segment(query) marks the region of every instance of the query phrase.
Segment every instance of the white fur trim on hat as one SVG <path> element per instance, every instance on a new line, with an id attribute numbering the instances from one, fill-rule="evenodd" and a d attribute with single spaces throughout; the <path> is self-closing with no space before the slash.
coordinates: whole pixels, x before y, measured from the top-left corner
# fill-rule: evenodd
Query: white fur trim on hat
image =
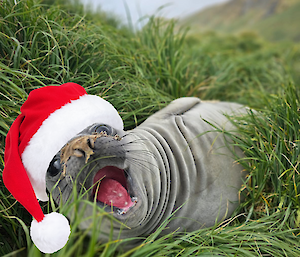
<path id="1" fill-rule="evenodd" d="M 48 197 L 46 193 L 46 184 L 45 177 L 49 164 L 55 155 L 70 139 L 90 125 L 97 123 L 107 124 L 117 129 L 123 129 L 123 122 L 116 109 L 111 104 L 100 97 L 93 95 L 84 95 L 79 98 L 80 99 L 74 100 L 58 109 L 50 115 L 42 124 L 38 131 L 33 135 L 21 156 L 23 164 L 27 172 L 37 198 L 43 201 L 48 201 Z"/>
<path id="2" fill-rule="evenodd" d="M 70 228 L 69 223 L 65 216 L 59 213 L 53 212 L 49 214 L 46 214 L 43 220 L 39 222 L 35 220 L 32 221 L 30 229 L 30 233 L 32 240 L 39 250 L 44 253 L 52 253 L 57 251 L 64 247 L 68 240 L 70 233 Z"/>

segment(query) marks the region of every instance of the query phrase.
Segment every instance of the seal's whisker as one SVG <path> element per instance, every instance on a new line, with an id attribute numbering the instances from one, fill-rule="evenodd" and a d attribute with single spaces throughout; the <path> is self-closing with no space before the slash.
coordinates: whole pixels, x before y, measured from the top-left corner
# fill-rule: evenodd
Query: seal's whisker
<path id="1" fill-rule="evenodd" d="M 65 196 L 67 201 L 67 199 L 68 199 L 71 193 L 72 189 L 68 183 L 64 183 L 62 187 L 60 186 L 62 185 L 59 185 L 63 183 L 60 183 L 57 185 L 58 193 L 56 197 L 55 200 L 57 203 L 58 204 L 60 204 L 60 200 L 63 200 L 62 197 Z"/>
<path id="2" fill-rule="evenodd" d="M 139 156 L 139 155 L 144 157 L 146 157 L 144 156 L 151 157 L 155 158 L 155 154 L 154 153 L 147 150 L 125 150 L 127 156 L 132 156 L 130 155 Z"/>
<path id="3" fill-rule="evenodd" d="M 136 166 L 147 170 L 152 173 L 153 173 L 153 169 L 151 168 L 153 168 L 157 169 L 158 167 L 158 166 L 149 160 L 150 161 L 146 161 L 145 159 L 133 157 L 129 156 L 131 157 L 127 157 L 128 162 L 129 162 L 134 165 L 136 165 Z"/>
<path id="4" fill-rule="evenodd" d="M 130 141 L 126 142 L 126 144 L 137 143 L 144 142 L 142 141 L 147 141 L 147 139 L 143 138 L 136 138 Z M 124 137 L 125 139 L 125 136 Z"/>

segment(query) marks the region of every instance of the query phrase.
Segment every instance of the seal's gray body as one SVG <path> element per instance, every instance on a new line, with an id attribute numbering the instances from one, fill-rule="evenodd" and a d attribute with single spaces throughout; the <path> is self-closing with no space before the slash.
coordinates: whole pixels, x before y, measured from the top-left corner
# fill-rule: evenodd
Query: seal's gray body
<path id="1" fill-rule="evenodd" d="M 176 230 L 183 231 L 193 231 L 203 227 L 213 226 L 216 222 L 228 218 L 239 204 L 239 191 L 246 175 L 241 165 L 234 162 L 232 150 L 237 155 L 243 157 L 241 150 L 225 147 L 224 134 L 216 131 L 212 124 L 227 131 L 233 131 L 234 127 L 224 114 L 239 113 L 245 112 L 245 108 L 238 104 L 221 102 L 203 102 L 197 98 L 181 98 L 174 101 L 165 108 L 150 117 L 138 127 L 129 131 L 117 131 L 122 140 L 118 141 L 108 138 L 100 138 L 95 142 L 94 153 L 90 158 L 94 170 L 98 170 L 106 166 L 116 166 L 129 174 L 128 181 L 130 194 L 137 203 L 126 212 L 114 211 L 113 216 L 131 228 L 123 227 L 120 235 L 121 223 L 114 222 L 114 236 L 123 238 L 149 235 L 154 231 L 168 218 L 175 212 L 174 217 L 162 233 L 169 233 Z M 92 179 L 86 179 L 91 169 L 91 163 L 82 171 L 84 164 L 84 158 L 71 156 L 68 161 L 65 172 L 73 178 L 81 172 L 77 179 L 82 182 L 85 178 L 89 187 L 93 184 Z M 104 219 L 99 230 L 99 238 L 106 240 L 111 228 L 111 224 L 108 220 Z M 52 178 L 47 175 L 47 186 L 50 190 L 57 180 L 57 176 Z M 86 216 L 90 216 L 93 208 L 87 205 Z M 80 225 L 84 228 L 89 226 L 92 221 L 85 221 Z M 104 156 L 113 156 L 109 158 L 100 159 L 95 166 L 95 159 Z M 79 134 L 79 136 L 89 134 L 88 129 Z M 63 193 L 64 202 L 69 197 L 68 193 Z M 53 190 L 53 195 L 59 195 L 58 191 Z"/>

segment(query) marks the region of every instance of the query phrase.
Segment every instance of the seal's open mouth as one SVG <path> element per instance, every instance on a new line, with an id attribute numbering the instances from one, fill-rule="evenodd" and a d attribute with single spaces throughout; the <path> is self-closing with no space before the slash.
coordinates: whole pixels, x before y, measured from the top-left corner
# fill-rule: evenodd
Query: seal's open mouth
<path id="1" fill-rule="evenodd" d="M 113 166 L 106 166 L 98 171 L 94 177 L 93 182 L 94 187 L 93 188 L 93 200 L 96 196 L 97 201 L 107 205 L 111 205 L 120 209 L 125 212 L 134 205 L 134 203 L 131 198 L 128 192 L 128 187 L 126 178 L 125 173 L 123 170 Z"/>

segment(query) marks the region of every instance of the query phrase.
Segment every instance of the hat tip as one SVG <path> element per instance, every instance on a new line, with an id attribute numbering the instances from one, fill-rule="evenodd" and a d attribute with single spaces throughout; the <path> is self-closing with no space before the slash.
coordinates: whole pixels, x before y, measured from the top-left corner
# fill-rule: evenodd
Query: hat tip
<path id="1" fill-rule="evenodd" d="M 46 253 L 53 253 L 59 250 L 64 247 L 68 240 L 71 231 L 70 228 L 69 223 L 66 217 L 59 213 L 54 212 L 45 215 L 43 220 L 39 222 L 33 220 L 31 224 L 30 233 L 32 240 L 36 246 L 41 252 Z"/>

